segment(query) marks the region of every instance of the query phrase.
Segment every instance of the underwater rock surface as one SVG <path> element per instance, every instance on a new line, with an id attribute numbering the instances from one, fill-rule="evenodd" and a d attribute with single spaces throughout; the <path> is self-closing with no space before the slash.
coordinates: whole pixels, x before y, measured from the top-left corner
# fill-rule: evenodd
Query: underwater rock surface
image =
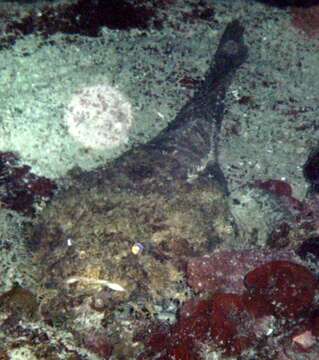
<path id="1" fill-rule="evenodd" d="M 104 29 L 105 37 L 90 39 L 79 36 L 74 43 L 59 42 L 59 35 L 39 40 L 26 52 L 24 38 L 16 39 L 15 51 L 21 51 L 24 55 L 15 55 L 28 73 L 30 63 L 40 54 L 40 63 L 46 67 L 45 57 L 50 43 L 59 59 L 64 59 L 62 48 L 74 51 L 72 67 L 85 47 L 89 55 L 75 69 L 87 70 L 87 78 L 81 78 L 80 85 L 93 85 L 103 79 L 111 58 L 96 54 L 96 43 L 119 52 L 118 57 L 128 61 L 123 54 L 133 57 L 142 49 L 148 48 L 151 59 L 169 59 L 162 64 L 150 62 L 144 67 L 135 62 L 122 73 L 122 81 L 131 73 L 144 75 L 134 83 L 134 92 L 157 98 L 150 114 L 143 104 L 138 108 L 145 120 L 155 117 L 155 123 L 160 121 L 157 111 L 167 118 L 167 109 L 177 109 L 190 98 L 172 124 L 147 144 L 136 147 L 108 165 L 88 172 L 76 168 L 58 183 L 59 189 L 53 201 L 36 212 L 36 217 L 24 224 L 27 237 L 23 256 L 38 267 L 25 274 L 34 281 L 21 281 L 15 253 L 9 249 L 20 243 L 15 238 L 1 242 L 2 254 L 13 254 L 7 263 L 1 263 L 0 279 L 11 278 L 3 284 L 0 302 L 0 355 L 5 358 L 102 359 L 219 359 L 239 357 L 248 360 L 317 359 L 319 330 L 317 293 L 315 276 L 317 269 L 318 197 L 303 198 L 306 189 L 301 168 L 313 144 L 315 124 L 315 96 L 308 98 L 312 82 L 317 84 L 310 58 L 299 59 L 301 48 L 313 46 L 297 40 L 300 35 L 291 24 L 290 12 L 254 2 L 238 1 L 210 3 L 205 2 L 165 0 L 160 5 L 175 12 L 174 16 L 146 18 L 147 26 L 153 21 L 159 21 L 151 29 L 135 28 L 111 31 Z M 42 76 L 38 83 L 36 71 L 31 82 L 35 86 L 38 102 L 53 112 L 59 107 L 54 101 L 44 102 L 42 89 L 51 90 Z M 204 80 L 202 76 L 208 67 L 205 56 L 210 37 L 216 54 Z M 26 118 L 28 106 L 20 103 L 14 108 L 8 103 L 15 119 Z M 61 87 L 70 87 L 68 72 L 58 72 L 53 80 L 61 78 Z M 242 40 L 242 27 L 237 20 L 226 25 L 236 14 L 245 28 L 245 43 L 249 44 L 249 58 Z M 198 42 L 191 67 L 183 65 L 194 47 L 185 44 Z M 151 78 L 165 91 L 155 91 L 144 78 Z M 172 91 L 176 73 L 184 90 Z M 45 155 L 46 131 L 37 150 Z M 165 81 L 152 70 L 165 67 Z M 157 30 L 167 23 L 171 25 L 169 34 Z M 36 12 L 33 24 L 43 25 L 40 14 Z M 168 40 L 164 49 L 156 43 L 163 37 Z M 48 9 L 43 12 L 43 18 L 57 16 Z M 209 22 L 199 32 L 199 19 Z M 64 155 L 57 142 L 55 156 Z M 88 159 L 95 154 L 83 151 L 82 155 Z M 54 153 L 47 156 L 55 167 Z M 294 254 L 296 247 L 304 262 Z M 49 124 L 56 124 L 56 117 Z"/>

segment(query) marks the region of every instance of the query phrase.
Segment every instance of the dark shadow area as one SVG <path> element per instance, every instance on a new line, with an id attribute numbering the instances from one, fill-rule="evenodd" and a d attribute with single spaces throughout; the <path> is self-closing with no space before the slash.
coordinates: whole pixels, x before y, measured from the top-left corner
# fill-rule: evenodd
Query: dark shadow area
<path id="1" fill-rule="evenodd" d="M 263 3 L 267 5 L 273 6 L 284 7 L 289 6 L 308 7 L 314 6 L 319 4 L 319 1 L 317 0 L 256 0 L 259 2 Z"/>

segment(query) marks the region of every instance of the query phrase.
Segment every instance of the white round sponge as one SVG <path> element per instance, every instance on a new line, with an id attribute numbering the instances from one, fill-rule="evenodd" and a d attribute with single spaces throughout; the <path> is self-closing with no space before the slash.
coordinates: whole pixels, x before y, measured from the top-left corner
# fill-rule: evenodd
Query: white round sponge
<path id="1" fill-rule="evenodd" d="M 70 102 L 67 107 L 64 119 L 68 127 L 69 134 L 78 141 L 86 148 L 99 149 L 112 149 L 128 142 L 129 133 L 133 120 L 133 114 L 131 104 L 120 91 L 109 85 L 95 85 L 81 88 L 73 95 Z"/>

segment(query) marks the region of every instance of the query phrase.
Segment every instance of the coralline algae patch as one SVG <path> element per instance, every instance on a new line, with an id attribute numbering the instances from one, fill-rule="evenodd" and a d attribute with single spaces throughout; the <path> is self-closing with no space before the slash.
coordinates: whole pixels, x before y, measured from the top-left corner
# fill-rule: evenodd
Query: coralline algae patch
<path id="1" fill-rule="evenodd" d="M 0 152 L 0 201 L 1 207 L 15 211 L 24 215 L 30 216 L 35 213 L 36 208 L 39 208 L 52 198 L 57 187 L 53 181 L 47 178 L 38 176 L 32 173 L 30 166 L 19 164 L 19 158 L 15 153 L 9 152 Z"/>
<path id="2" fill-rule="evenodd" d="M 300 30 L 304 33 L 310 38 L 315 38 L 319 36 L 319 5 L 313 5 L 313 6 L 302 8 L 304 7 L 293 7 L 291 11 L 292 15 L 292 25 L 296 28 Z"/>
<path id="3" fill-rule="evenodd" d="M 188 285 L 197 293 L 208 292 L 233 292 L 240 293 L 244 292 L 245 288 L 243 281 L 246 274 L 258 266 L 274 260 L 290 260 L 294 257 L 294 261 L 299 261 L 293 255 L 293 251 L 281 250 L 274 251 L 268 250 L 245 250 L 241 251 L 227 250 L 216 250 L 211 254 L 191 259 L 187 265 L 187 277 Z"/>
<path id="4" fill-rule="evenodd" d="M 224 358 L 246 354 L 245 358 L 250 359 L 253 353 L 261 358 L 282 359 L 281 355 L 290 352 L 290 360 L 297 359 L 301 353 L 306 352 L 311 356 L 318 351 L 319 319 L 319 314 L 315 301 L 315 297 L 318 293 L 318 283 L 313 273 L 304 266 L 295 262 L 287 260 L 272 260 L 254 268 L 245 275 L 240 286 L 233 286 L 231 291 L 220 291 L 220 286 L 207 286 L 207 272 L 202 273 L 202 284 L 206 284 L 202 295 L 194 298 L 184 303 L 180 310 L 178 320 L 174 325 L 157 324 L 143 334 L 146 351 L 140 356 L 139 360 L 150 359 L 156 355 L 156 359 L 167 360 L 203 359 L 204 353 L 217 352 Z M 237 257 L 243 264 L 247 259 L 241 254 L 225 252 L 224 259 L 228 256 L 230 260 L 224 265 L 223 270 L 232 262 L 235 267 Z M 226 278 L 225 283 L 231 283 L 234 270 L 230 265 L 230 271 L 224 274 Z M 211 274 L 217 271 L 221 263 L 217 264 L 210 258 Z M 239 279 L 235 279 L 235 283 L 239 284 Z M 200 258 L 207 263 L 207 258 Z M 198 285 L 194 289 L 198 291 Z"/>

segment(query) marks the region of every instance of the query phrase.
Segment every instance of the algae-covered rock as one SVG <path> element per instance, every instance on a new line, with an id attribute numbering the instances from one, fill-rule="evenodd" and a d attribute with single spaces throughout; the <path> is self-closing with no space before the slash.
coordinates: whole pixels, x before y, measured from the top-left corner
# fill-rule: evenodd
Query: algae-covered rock
<path id="1" fill-rule="evenodd" d="M 26 220 L 22 217 L 13 212 L 0 207 L 0 294 L 10 290 L 15 284 L 31 289 L 37 287 L 37 272 L 32 261 L 32 257 L 27 250 L 24 241 L 24 228 Z"/>

